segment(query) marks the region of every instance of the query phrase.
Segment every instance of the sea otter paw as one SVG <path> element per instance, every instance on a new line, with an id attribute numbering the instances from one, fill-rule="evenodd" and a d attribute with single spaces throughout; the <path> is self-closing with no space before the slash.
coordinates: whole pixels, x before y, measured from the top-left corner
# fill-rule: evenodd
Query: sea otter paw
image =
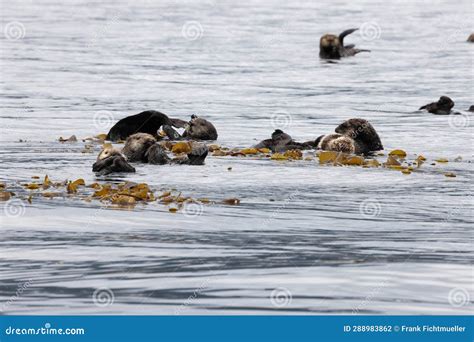
<path id="1" fill-rule="evenodd" d="M 163 125 L 162 128 L 163 130 L 170 140 L 181 140 L 182 138 L 182 136 L 175 130 L 169 125 Z"/>

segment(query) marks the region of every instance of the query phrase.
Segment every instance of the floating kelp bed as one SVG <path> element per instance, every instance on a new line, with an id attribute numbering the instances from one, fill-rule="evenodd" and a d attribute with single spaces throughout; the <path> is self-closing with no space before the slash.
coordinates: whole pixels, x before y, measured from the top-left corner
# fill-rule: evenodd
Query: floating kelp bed
<path id="1" fill-rule="evenodd" d="M 17 193 L 9 190 L 6 184 L 0 182 L 0 200 L 7 201 L 14 197 L 18 197 L 31 203 L 37 198 L 41 197 L 46 198 L 64 198 L 79 199 L 87 202 L 98 201 L 110 208 L 128 208 L 132 209 L 138 204 L 156 202 L 168 206 L 169 212 L 176 212 L 180 210 L 187 204 L 192 203 L 196 203 L 200 205 L 221 203 L 228 205 L 236 205 L 240 204 L 240 200 L 236 198 L 230 198 L 220 201 L 216 201 L 205 198 L 200 198 L 196 199 L 191 197 L 182 195 L 182 193 L 175 190 L 158 191 L 154 191 L 145 183 L 138 183 L 128 182 L 116 184 L 110 183 L 94 183 L 86 185 L 84 179 L 78 179 L 74 181 L 52 182 L 46 174 L 42 183 L 36 181 L 20 184 L 27 193 Z M 39 176 L 33 176 L 32 179 L 39 179 Z"/>
<path id="2" fill-rule="evenodd" d="M 66 198 L 77 199 L 87 202 L 98 201 L 103 205 L 112 208 L 123 208 L 134 209 L 137 205 L 155 202 L 167 206 L 170 212 L 179 212 L 186 204 L 195 203 L 202 205 L 220 204 L 233 205 L 241 204 L 238 198 L 230 198 L 222 200 L 211 200 L 207 198 L 195 198 L 184 195 L 175 189 L 167 190 L 152 190 L 147 183 L 122 182 L 117 184 L 108 182 L 86 184 L 83 178 L 58 182 L 52 181 L 46 174 L 42 182 L 37 181 L 42 177 L 32 176 L 33 182 L 12 184 L 0 183 L 0 201 L 7 201 L 13 197 L 20 198 L 31 203 L 37 198 Z M 371 158 L 331 151 L 322 151 L 310 152 L 298 150 L 291 150 L 280 153 L 273 153 L 268 149 L 264 148 L 260 149 L 253 148 L 233 149 L 218 146 L 214 144 L 208 147 L 214 156 L 222 157 L 226 156 L 235 157 L 254 157 L 260 159 L 267 159 L 278 162 L 305 161 L 319 160 L 319 165 L 326 166 L 353 166 L 365 168 L 382 168 L 399 171 L 407 175 L 419 171 L 427 159 L 421 155 L 416 156 L 413 160 L 407 160 L 407 152 L 398 149 L 391 151 L 383 163 L 375 158 L 385 156 L 382 152 Z M 167 149 L 176 154 L 187 153 L 188 142 L 179 142 L 175 143 L 167 141 L 163 143 Z M 448 159 L 441 158 L 433 160 L 432 165 L 449 163 Z M 457 177 L 453 172 L 444 172 L 445 177 Z M 460 156 L 453 161 L 461 161 Z"/>

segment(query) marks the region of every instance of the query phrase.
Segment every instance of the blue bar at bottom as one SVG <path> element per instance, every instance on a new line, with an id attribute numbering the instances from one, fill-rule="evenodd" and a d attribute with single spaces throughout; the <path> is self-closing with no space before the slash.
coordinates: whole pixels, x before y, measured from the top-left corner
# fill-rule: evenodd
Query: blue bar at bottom
<path id="1" fill-rule="evenodd" d="M 473 316 L 468 316 L 0 316 L 0 341 L 94 341 L 212 341 L 269 341 L 273 342 L 284 341 L 298 342 L 303 341 L 457 341 L 473 341 Z"/>

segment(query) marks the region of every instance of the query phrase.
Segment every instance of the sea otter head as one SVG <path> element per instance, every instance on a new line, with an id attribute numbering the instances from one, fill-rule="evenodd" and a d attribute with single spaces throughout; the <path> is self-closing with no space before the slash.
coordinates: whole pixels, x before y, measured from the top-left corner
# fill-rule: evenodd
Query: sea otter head
<path id="1" fill-rule="evenodd" d="M 337 59 L 341 57 L 341 51 L 343 47 L 341 42 L 338 36 L 331 34 L 324 34 L 320 39 L 320 57 L 325 58 L 333 58 Z"/>
<path id="2" fill-rule="evenodd" d="M 217 131 L 213 124 L 206 120 L 202 118 L 197 117 L 196 115 L 192 115 L 189 122 L 186 126 L 184 136 L 188 137 L 192 139 L 203 140 L 216 140 L 218 136 Z"/>
<path id="3" fill-rule="evenodd" d="M 341 123 L 335 130 L 336 133 L 342 134 L 351 138 L 360 144 L 362 144 L 370 151 L 376 151 L 383 150 L 383 146 L 379 136 L 374 128 L 367 120 L 358 118 L 352 118 Z"/>
<path id="4" fill-rule="evenodd" d="M 441 96 L 437 103 L 439 108 L 448 110 L 449 111 L 454 107 L 454 103 L 449 97 L 445 96 Z"/>
<path id="5" fill-rule="evenodd" d="M 133 162 L 134 161 L 146 161 L 145 155 L 147 151 L 150 147 L 156 143 L 156 139 L 150 134 L 146 133 L 135 133 L 127 138 L 125 145 L 122 151 L 129 161 Z"/>
<path id="6" fill-rule="evenodd" d="M 107 158 L 113 156 L 117 156 L 121 155 L 121 153 L 118 149 L 114 148 L 111 144 L 104 144 L 102 149 L 99 154 L 97 158 L 97 161 L 99 161 Z"/>

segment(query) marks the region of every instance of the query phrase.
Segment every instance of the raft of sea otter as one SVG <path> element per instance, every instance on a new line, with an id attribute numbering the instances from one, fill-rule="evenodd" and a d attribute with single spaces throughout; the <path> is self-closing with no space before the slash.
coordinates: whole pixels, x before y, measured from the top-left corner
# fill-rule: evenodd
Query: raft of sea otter
<path id="1" fill-rule="evenodd" d="M 104 146 L 93 166 L 93 171 L 100 175 L 104 175 L 116 172 L 135 172 L 135 168 L 129 163 L 140 162 L 160 165 L 172 164 L 203 165 L 210 149 L 205 143 L 196 141 L 207 141 L 216 140 L 218 136 L 215 126 L 204 118 L 193 115 L 188 122 L 178 119 L 169 117 L 165 114 L 154 110 L 149 110 L 125 118 L 117 122 L 108 133 L 106 139 L 113 142 L 125 140 L 125 145 L 121 151 L 109 144 Z M 264 140 L 253 146 L 257 149 L 265 148 L 275 153 L 296 150 L 314 149 L 348 154 L 369 155 L 384 148 L 380 138 L 375 129 L 367 120 L 360 118 L 352 118 L 345 121 L 335 128 L 335 132 L 319 136 L 314 140 L 303 142 L 296 142 L 286 133 L 279 129 L 275 130 L 269 139 Z M 344 38 L 358 29 L 351 29 L 343 31 L 339 36 L 331 34 L 324 34 L 320 40 L 320 58 L 332 60 L 355 55 L 361 52 L 371 52 L 368 50 L 356 49 L 354 44 L 344 46 Z M 160 128 L 168 139 L 172 141 L 187 140 L 193 141 L 187 154 L 173 159 L 168 156 L 165 149 L 158 141 L 163 139 L 163 135 L 159 133 Z M 459 113 L 451 111 L 455 104 L 448 96 L 441 96 L 437 102 L 430 103 L 419 108 L 433 114 L 444 115 Z M 182 136 L 174 128 L 185 128 Z M 474 34 L 471 34 L 467 42 L 474 42 Z M 474 111 L 473 105 L 467 111 Z"/>

